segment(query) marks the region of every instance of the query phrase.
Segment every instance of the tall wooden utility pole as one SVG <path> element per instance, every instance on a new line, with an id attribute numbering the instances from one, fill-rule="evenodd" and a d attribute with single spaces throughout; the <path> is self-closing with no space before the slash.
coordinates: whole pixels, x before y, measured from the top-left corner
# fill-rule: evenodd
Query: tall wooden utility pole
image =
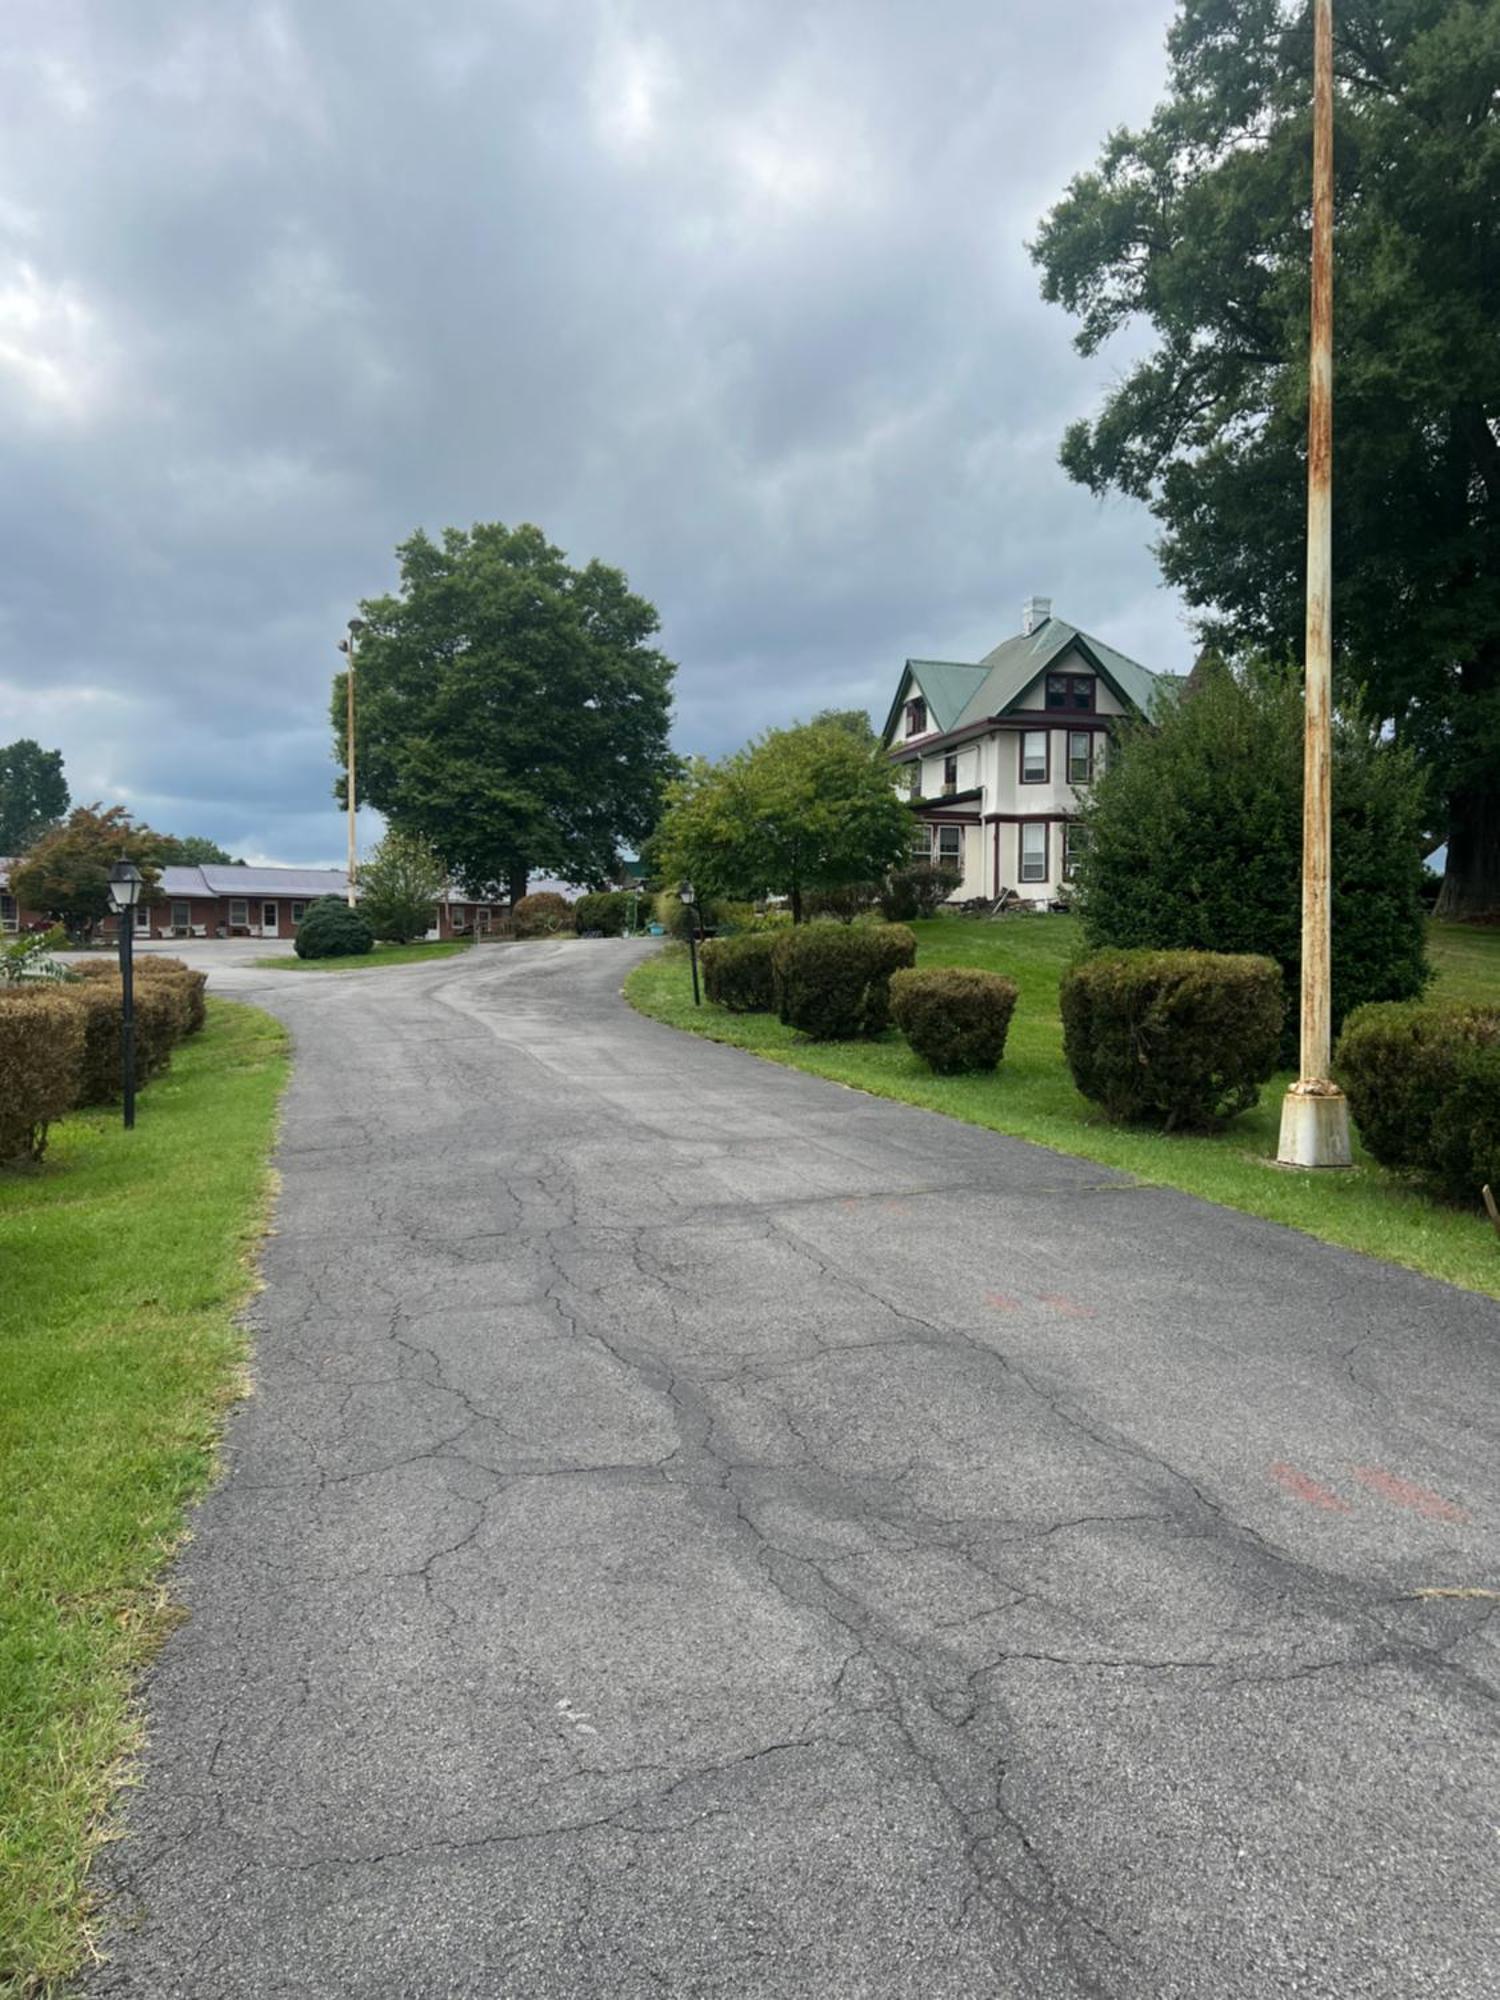
<path id="1" fill-rule="evenodd" d="M 339 642 L 339 649 L 346 657 L 346 764 L 347 848 L 347 901 L 350 908 L 355 907 L 357 862 L 356 825 L 355 671 L 356 667 L 356 640 L 365 628 L 362 621 L 354 618 L 349 624 L 347 637 Z"/>
<path id="2" fill-rule="evenodd" d="M 1314 133 L 1308 463 L 1304 784 L 1299 1078 L 1284 1098 L 1277 1160 L 1292 1167 L 1348 1167 L 1351 1163 L 1347 1102 L 1329 1076 L 1331 1064 L 1331 570 L 1333 234 L 1333 79 L 1332 0 L 1314 0 Z"/>

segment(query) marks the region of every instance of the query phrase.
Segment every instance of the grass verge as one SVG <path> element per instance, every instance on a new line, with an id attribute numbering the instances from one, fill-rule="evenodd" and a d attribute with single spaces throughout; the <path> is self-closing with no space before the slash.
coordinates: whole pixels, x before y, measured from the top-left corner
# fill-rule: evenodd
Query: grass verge
<path id="1" fill-rule="evenodd" d="M 812 1043 L 767 1015 L 735 1015 L 692 1003 L 686 951 L 675 946 L 636 968 L 624 984 L 627 1000 L 648 1016 L 865 1091 L 904 1101 L 1129 1172 L 1146 1182 L 1170 1186 L 1500 1298 L 1500 1242 L 1484 1216 L 1434 1203 L 1356 1150 L 1356 1167 L 1348 1173 L 1320 1174 L 1275 1168 L 1281 1098 L 1289 1076 L 1268 1083 L 1257 1106 L 1217 1136 L 1190 1137 L 1112 1126 L 1076 1092 L 1062 1058 L 1057 996 L 1060 973 L 1079 946 L 1074 919 L 1038 916 L 986 923 L 943 916 L 916 924 L 919 965 L 977 965 L 1013 976 L 1021 990 L 1003 1062 L 991 1077 L 936 1077 L 894 1030 L 873 1043 Z M 1436 997 L 1500 1001 L 1500 931 L 1435 923 L 1431 937 Z"/>
<path id="2" fill-rule="evenodd" d="M 212 1478 L 222 1415 L 240 1391 L 246 1341 L 235 1320 L 253 1287 L 250 1258 L 263 1226 L 270 1188 L 267 1157 L 288 1060 L 285 1032 L 265 1013 L 210 998 L 207 1023 L 141 1096 L 135 1132 L 122 1131 L 118 1109 L 76 1114 L 55 1128 L 43 1167 L 0 1175 L 0 1486 L 7 1499 L 0 1516 L 0 1995 L 50 1993 L 87 1952 L 87 1866 L 140 1736 L 133 1681 L 174 1621 L 160 1571 L 182 1535 L 185 1507 Z"/>
<path id="3" fill-rule="evenodd" d="M 471 939 L 438 940 L 402 944 L 377 943 L 370 953 L 354 957 L 342 957 L 314 960 L 299 958 L 295 954 L 258 958 L 253 962 L 258 968 L 285 971 L 312 972 L 342 972 L 424 962 L 449 957 L 471 948 Z"/>

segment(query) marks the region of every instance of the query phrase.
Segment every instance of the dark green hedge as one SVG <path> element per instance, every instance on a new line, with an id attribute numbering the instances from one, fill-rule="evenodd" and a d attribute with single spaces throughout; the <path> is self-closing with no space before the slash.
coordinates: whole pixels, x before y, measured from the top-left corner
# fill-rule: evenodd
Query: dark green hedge
<path id="1" fill-rule="evenodd" d="M 1172 1128 L 1212 1129 L 1253 1105 L 1276 1067 L 1285 1007 L 1281 970 L 1265 957 L 1185 951 L 1102 953 L 1074 964 L 1064 975 L 1060 994 L 1065 1056 L 1079 1091 L 1117 1120 L 1144 1120 Z"/>
<path id="2" fill-rule="evenodd" d="M 736 1012 L 767 1012 L 775 1010 L 776 1000 L 771 955 L 779 933 L 768 931 L 710 940 L 702 946 L 701 961 L 708 1000 Z"/>
<path id="3" fill-rule="evenodd" d="M 297 955 L 308 960 L 368 954 L 374 947 L 374 934 L 368 919 L 344 900 L 332 896 L 319 899 L 311 904 L 297 930 L 294 946 Z"/>
<path id="4" fill-rule="evenodd" d="M 1450 1004 L 1388 1003 L 1367 1005 L 1352 1014 L 1336 1046 L 1333 1066 L 1366 1149 L 1384 1165 L 1418 1174 L 1437 1190 L 1456 1199 L 1476 1201 L 1484 1184 L 1500 1190 L 1500 1008 Z"/>
<path id="5" fill-rule="evenodd" d="M 930 916 L 959 888 L 962 878 L 958 870 L 919 862 L 891 872 L 881 889 L 879 899 L 883 914 L 889 921 L 906 922 Z"/>
<path id="6" fill-rule="evenodd" d="M 892 1017 L 914 1051 L 940 1074 L 993 1070 L 1001 1059 L 1018 992 L 1015 982 L 1001 975 L 976 968 L 901 969 L 892 975 L 889 988 Z"/>
<path id="7" fill-rule="evenodd" d="M 889 981 L 892 973 L 915 962 L 916 939 L 904 925 L 847 926 L 819 922 L 776 933 L 771 957 L 778 1015 L 782 1022 L 816 1039 L 849 1039 L 879 1035 L 889 1023 Z"/>
<path id="8" fill-rule="evenodd" d="M 590 892 L 580 897 L 573 909 L 575 928 L 580 935 L 595 932 L 607 937 L 622 936 L 628 924 L 632 897 L 625 891 Z"/>

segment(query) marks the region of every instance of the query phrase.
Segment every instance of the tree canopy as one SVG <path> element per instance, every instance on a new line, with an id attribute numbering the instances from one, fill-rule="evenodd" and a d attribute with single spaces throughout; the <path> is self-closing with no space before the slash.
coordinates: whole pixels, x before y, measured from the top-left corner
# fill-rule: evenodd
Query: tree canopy
<path id="1" fill-rule="evenodd" d="M 1450 849 L 1441 909 L 1464 916 L 1500 906 L 1500 0 L 1340 0 L 1336 9 L 1334 587 L 1335 671 L 1437 776 Z M 1142 131 L 1118 131 L 1044 222 L 1033 248 L 1046 294 L 1080 319 L 1076 345 L 1090 355 L 1124 329 L 1149 326 L 1155 343 L 1062 446 L 1064 468 L 1098 493 L 1115 488 L 1147 501 L 1162 526 L 1157 550 L 1165 573 L 1204 614 L 1205 632 L 1234 654 L 1302 652 L 1309 306 L 1311 29 L 1309 6 L 1276 0 L 1182 0 L 1169 38 L 1170 94 Z"/>
<path id="2" fill-rule="evenodd" d="M 867 724 L 863 740 L 843 716 L 835 715 L 804 725 L 773 731 L 717 764 L 697 759 L 673 791 L 653 851 L 657 870 L 667 878 L 688 879 L 707 894 L 728 897 L 788 896 L 795 921 L 801 921 L 806 892 L 833 890 L 850 883 L 876 881 L 909 850 L 911 815 L 894 794 L 891 773 Z"/>
<path id="3" fill-rule="evenodd" d="M 0 855 L 13 856 L 24 854 L 44 832 L 57 823 L 68 810 L 69 792 L 64 776 L 62 751 L 43 749 L 34 739 L 20 739 L 0 747 Z"/>
<path id="4" fill-rule="evenodd" d="M 156 858 L 162 865 L 176 865 L 180 866 L 210 864 L 233 865 L 232 858 L 224 848 L 207 837 L 158 835 Z"/>
<path id="5" fill-rule="evenodd" d="M 574 569 L 534 525 L 481 524 L 468 531 L 447 529 L 438 543 L 419 531 L 399 548 L 399 592 L 365 602 L 356 656 L 356 777 L 360 799 L 380 807 L 392 824 L 425 836 L 457 879 L 475 891 L 506 882 L 514 901 L 535 871 L 598 888 L 609 880 L 622 845 L 639 843 L 655 824 L 664 784 L 677 767 L 667 743 L 673 664 L 648 643 L 660 625 L 655 607 L 629 589 L 623 573 L 596 560 Z M 337 677 L 332 707 L 338 755 L 345 752 L 345 676 Z"/>
<path id="6" fill-rule="evenodd" d="M 71 934 L 89 938 L 112 909 L 108 885 L 110 868 L 119 858 L 129 858 L 139 866 L 148 886 L 143 900 L 156 900 L 158 837 L 149 827 L 135 823 L 122 804 L 105 809 L 97 803 L 74 808 L 63 824 L 42 835 L 11 874 L 11 892 L 22 906 L 38 910 L 63 923 Z"/>

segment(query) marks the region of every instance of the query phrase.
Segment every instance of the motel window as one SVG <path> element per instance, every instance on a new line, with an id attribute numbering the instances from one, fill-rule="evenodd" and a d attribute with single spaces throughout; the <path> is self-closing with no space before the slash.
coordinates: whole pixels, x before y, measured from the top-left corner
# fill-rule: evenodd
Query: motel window
<path id="1" fill-rule="evenodd" d="M 962 828 L 955 825 L 940 825 L 937 830 L 936 860 L 939 866 L 962 872 Z"/>
<path id="2" fill-rule="evenodd" d="M 186 901 L 173 899 L 170 909 L 171 928 L 175 931 L 187 931 L 191 926 L 190 904 Z"/>
<path id="3" fill-rule="evenodd" d="M 1021 741 L 1021 782 L 1026 783 L 1044 783 L 1048 776 L 1048 733 L 1044 731 L 1028 731 L 1023 733 Z"/>
<path id="4" fill-rule="evenodd" d="M 304 918 L 307 906 L 304 901 L 292 901 L 291 906 L 291 920 L 294 926 L 300 925 Z"/>
<path id="5" fill-rule="evenodd" d="M 959 759 L 956 751 L 945 754 L 943 766 L 943 781 L 946 789 L 953 790 L 957 788 Z"/>
<path id="6" fill-rule="evenodd" d="M 151 908 L 145 902 L 140 902 L 135 906 L 134 915 L 134 926 L 137 932 L 143 932 L 149 935 L 152 917 Z"/>
<path id="7" fill-rule="evenodd" d="M 925 732 L 927 725 L 927 707 L 924 698 L 916 697 L 906 703 L 906 732 L 909 737 Z"/>
<path id="8" fill-rule="evenodd" d="M 8 894 L 0 894 L 0 930 L 12 932 L 18 930 L 18 906 L 15 899 Z"/>
<path id="9" fill-rule="evenodd" d="M 1089 675 L 1049 674 L 1046 680 L 1046 707 L 1055 710 L 1069 709 L 1092 712 L 1094 706 L 1094 677 Z"/>
<path id="10" fill-rule="evenodd" d="M 229 900 L 228 913 L 228 922 L 231 927 L 248 927 L 249 921 L 247 899 L 233 898 Z"/>
<path id="11" fill-rule="evenodd" d="M 1071 880 L 1075 877 L 1078 861 L 1086 845 L 1087 829 L 1079 823 L 1069 822 L 1064 825 L 1063 834 L 1062 875 L 1065 880 Z"/>
<path id="12" fill-rule="evenodd" d="M 1024 882 L 1041 882 L 1047 878 L 1047 827 L 1045 822 L 1024 822 L 1020 829 L 1020 879 Z"/>
<path id="13" fill-rule="evenodd" d="M 1071 731 L 1068 737 L 1068 781 L 1074 785 L 1091 783 L 1093 776 L 1093 733 L 1089 731 Z"/>

